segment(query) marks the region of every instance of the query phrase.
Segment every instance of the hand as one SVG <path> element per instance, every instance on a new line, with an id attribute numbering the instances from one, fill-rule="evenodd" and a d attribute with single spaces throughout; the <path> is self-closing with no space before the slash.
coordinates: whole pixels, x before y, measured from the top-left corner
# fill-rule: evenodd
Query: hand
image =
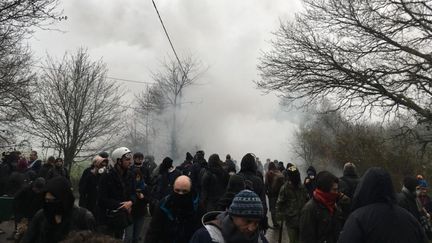
<path id="1" fill-rule="evenodd" d="M 121 209 L 123 208 L 129 211 L 130 209 L 131 211 L 132 203 L 133 205 L 132 201 L 124 201 L 126 202 L 121 202 L 120 205 L 122 205 L 118 208 Z"/>

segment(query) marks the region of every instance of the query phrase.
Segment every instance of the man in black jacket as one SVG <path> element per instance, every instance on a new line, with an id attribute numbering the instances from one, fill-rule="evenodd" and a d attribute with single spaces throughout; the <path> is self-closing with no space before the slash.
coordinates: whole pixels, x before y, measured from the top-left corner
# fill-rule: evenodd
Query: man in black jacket
<path id="1" fill-rule="evenodd" d="M 194 232 L 201 227 L 200 219 L 202 215 L 201 211 L 198 207 L 199 198 L 191 189 L 192 187 L 190 178 L 181 174 L 175 181 L 172 193 L 164 198 L 156 209 L 152 219 L 144 242 L 153 243 L 188 243 Z"/>
<path id="2" fill-rule="evenodd" d="M 400 206 L 408 211 L 420 222 L 421 212 L 420 214 L 421 210 L 419 207 L 419 203 L 417 201 L 416 188 L 418 184 L 417 185 L 417 180 L 415 177 L 411 176 L 406 176 L 403 181 L 403 187 L 401 191 L 402 192 L 397 195 L 397 201 L 399 206 Z"/>
<path id="3" fill-rule="evenodd" d="M 377 167 L 368 169 L 363 177 L 353 197 L 352 205 L 354 210 L 348 218 L 340 235 L 338 243 L 373 243 L 377 242 L 384 243 L 408 243 L 406 242 L 426 243 L 427 239 L 418 221 L 407 211 L 396 205 L 395 194 L 390 174 L 383 169 Z"/>
<path id="4" fill-rule="evenodd" d="M 98 200 L 98 204 L 101 210 L 104 214 L 101 215 L 101 222 L 107 226 L 107 233 L 112 235 L 117 238 L 121 238 L 126 227 L 132 223 L 132 219 L 131 212 L 134 201 L 131 195 L 135 194 L 135 188 L 134 179 L 129 169 L 132 161 L 132 155 L 130 150 L 125 147 L 121 147 L 114 150 L 111 157 L 115 163 L 113 168 L 107 173 L 103 175 L 99 183 Z"/>
<path id="5" fill-rule="evenodd" d="M 360 180 L 356 170 L 356 166 L 353 163 L 349 162 L 344 165 L 343 171 L 343 175 L 339 180 L 339 191 L 341 192 L 350 198 L 352 198 L 354 194 L 356 188 L 359 181 Z"/>
<path id="6" fill-rule="evenodd" d="M 83 230 L 94 230 L 95 225 L 95 221 L 92 214 L 86 209 L 74 206 L 74 196 L 73 196 L 70 183 L 63 177 L 55 177 L 47 182 L 45 191 L 43 209 L 39 210 L 33 218 L 30 225 L 21 242 L 26 243 L 56 243 L 64 239 L 69 232 Z"/>
<path id="7" fill-rule="evenodd" d="M 102 175 L 106 172 L 106 170 L 108 163 L 108 159 L 107 154 L 102 153 L 97 155 L 93 158 L 92 165 L 88 168 L 84 170 L 79 182 L 79 195 L 80 193 L 79 202 L 79 206 L 87 209 L 92 212 L 98 223 L 99 221 L 99 210 L 97 206 L 98 185 Z M 105 157 L 100 156 L 104 155 Z"/>

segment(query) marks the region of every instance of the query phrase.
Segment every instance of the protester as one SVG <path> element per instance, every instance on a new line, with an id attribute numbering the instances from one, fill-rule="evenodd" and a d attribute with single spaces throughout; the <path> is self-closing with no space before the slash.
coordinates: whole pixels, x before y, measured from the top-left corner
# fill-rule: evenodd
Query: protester
<path id="1" fill-rule="evenodd" d="M 187 151 L 185 161 L 179 166 L 177 168 L 182 174 L 190 177 L 191 175 L 191 171 L 193 163 L 193 156 L 188 152 Z"/>
<path id="2" fill-rule="evenodd" d="M 287 180 L 280 190 L 276 205 L 276 209 L 278 217 L 281 221 L 285 223 L 288 233 L 290 243 L 295 243 L 299 242 L 299 233 L 300 217 L 301 211 L 304 206 L 308 200 L 308 194 L 306 190 L 301 183 L 300 173 L 298 169 L 293 165 L 287 168 Z"/>
<path id="3" fill-rule="evenodd" d="M 245 179 L 246 188 L 249 188 L 257 194 L 260 198 L 263 205 L 264 211 L 266 216 L 267 211 L 267 207 L 265 193 L 265 189 L 263 180 L 258 176 L 257 167 L 254 156 L 250 153 L 248 153 L 242 158 L 241 163 L 241 167 L 240 172 L 237 174 Z"/>
<path id="4" fill-rule="evenodd" d="M 141 237 L 147 212 L 147 204 L 150 198 L 150 193 L 149 189 L 146 184 L 140 167 L 136 167 L 131 170 L 134 178 L 135 178 L 135 190 L 132 194 L 131 197 L 135 202 L 132 207 L 132 215 L 133 221 L 132 225 L 128 226 L 126 230 L 124 241 L 126 243 L 135 243 L 143 241 Z"/>
<path id="5" fill-rule="evenodd" d="M 264 166 L 264 173 L 266 174 L 268 172 L 268 168 L 271 161 L 270 158 L 267 158 L 265 163 Z"/>
<path id="6" fill-rule="evenodd" d="M 246 187 L 244 178 L 241 176 L 237 175 L 233 174 L 235 175 L 231 175 L 229 179 L 227 188 L 225 192 L 219 200 L 217 204 L 217 210 L 220 211 L 224 211 L 228 209 L 232 202 L 236 194 L 245 189 Z"/>
<path id="7" fill-rule="evenodd" d="M 202 206 L 206 212 L 213 211 L 217 209 L 217 203 L 224 193 L 228 184 L 229 176 L 227 172 L 222 168 L 222 162 L 217 154 L 212 154 L 209 158 L 208 165 L 202 177 L 202 182 L 200 198 L 200 202 Z"/>
<path id="8" fill-rule="evenodd" d="M 250 153 L 249 153 L 242 157 L 241 163 L 241 167 L 240 171 L 238 175 L 243 177 L 244 181 L 245 179 L 246 188 L 250 189 L 256 193 L 260 198 L 263 205 L 264 212 L 264 216 L 260 224 L 261 229 L 267 230 L 268 226 L 267 211 L 267 205 L 266 200 L 264 183 L 262 178 L 258 176 L 257 167 L 254 156 Z"/>
<path id="9" fill-rule="evenodd" d="M 226 172 L 230 175 L 236 174 L 237 172 L 236 165 L 232 159 L 230 154 L 227 154 L 226 157 L 226 159 L 224 163 L 224 168 Z"/>
<path id="10" fill-rule="evenodd" d="M 313 193 L 316 188 L 316 175 L 317 173 L 314 167 L 310 165 L 306 171 L 306 173 L 307 175 L 304 180 L 304 185 L 308 192 L 310 198 L 312 198 L 313 197 Z"/>
<path id="11" fill-rule="evenodd" d="M 64 239 L 69 232 L 81 230 L 94 230 L 95 226 L 95 221 L 92 214 L 86 209 L 74 206 L 74 198 L 69 181 L 63 177 L 56 177 L 46 182 L 45 196 L 45 201 L 42 210 L 39 210 L 33 218 L 30 225 L 21 242 L 26 243 L 55 243 Z"/>
<path id="12" fill-rule="evenodd" d="M 266 193 L 268 197 L 269 203 L 269 209 L 271 213 L 272 220 L 274 229 L 275 228 L 279 228 L 278 221 L 276 217 L 276 202 L 278 199 L 278 197 L 280 189 L 284 183 L 284 177 L 282 173 L 277 169 L 276 165 L 272 162 L 270 162 L 268 168 L 268 170 L 265 176 L 265 183 Z"/>
<path id="13" fill-rule="evenodd" d="M 432 213 L 432 201 L 428 194 L 428 184 L 426 180 L 422 178 L 422 179 L 417 178 L 418 186 L 418 198 L 420 202 L 422 207 L 430 214 Z"/>
<path id="14" fill-rule="evenodd" d="M 140 152 L 136 152 L 133 156 L 133 164 L 131 167 L 131 171 L 135 171 L 135 169 L 138 169 L 139 170 L 141 174 L 145 184 L 148 185 L 151 183 L 151 168 L 144 163 L 144 155 Z"/>
<path id="15" fill-rule="evenodd" d="M 191 170 L 190 177 L 192 181 L 193 190 L 197 192 L 201 192 L 201 185 L 202 173 L 207 166 L 207 162 L 204 156 L 205 156 L 205 152 L 201 150 L 197 151 L 194 157 L 193 164 Z"/>
<path id="16" fill-rule="evenodd" d="M 106 228 L 101 230 L 110 235 L 120 239 L 123 235 L 125 228 L 132 224 L 132 217 L 131 213 L 133 202 L 131 195 L 135 192 L 134 179 L 129 169 L 132 161 L 132 155 L 130 150 L 125 147 L 121 147 L 114 150 L 111 157 L 114 163 L 113 167 L 109 172 L 102 175 L 99 183 L 98 204 L 104 214 L 101 217 L 101 222 Z"/>
<path id="17" fill-rule="evenodd" d="M 344 165 L 343 171 L 343 175 L 339 180 L 339 191 L 341 192 L 350 198 L 352 198 L 354 194 L 356 188 L 359 181 L 360 180 L 356 170 L 356 166 L 353 163 L 349 162 Z"/>
<path id="18" fill-rule="evenodd" d="M 221 242 L 230 243 L 245 242 L 256 243 L 260 242 L 265 243 L 269 242 L 261 232 L 261 229 L 259 228 L 260 222 L 264 216 L 263 204 L 257 194 L 249 190 L 243 190 L 235 196 L 228 210 L 225 212 L 220 213 L 216 212 L 211 212 L 203 216 L 202 220 L 204 227 L 197 230 L 190 241 L 190 243 L 202 243 Z"/>
<path id="19" fill-rule="evenodd" d="M 328 171 L 321 171 L 316 178 L 316 184 L 317 188 L 314 190 L 312 198 L 306 203 L 301 212 L 300 219 L 299 233 L 300 242 L 305 243 L 316 243 L 320 242 L 333 243 L 337 242 L 339 234 L 343 223 L 342 212 L 337 203 L 341 196 L 338 191 L 338 178 Z"/>
<path id="20" fill-rule="evenodd" d="M 48 173 L 52 168 L 54 168 L 55 161 L 55 157 L 53 156 L 49 156 L 46 162 L 47 163 L 44 163 L 39 171 L 38 177 L 42 177 L 46 179 L 47 179 Z"/>
<path id="21" fill-rule="evenodd" d="M 38 159 L 38 155 L 36 151 L 31 151 L 28 163 L 28 169 L 30 169 L 37 173 L 38 173 L 42 166 L 42 161 Z"/>
<path id="22" fill-rule="evenodd" d="M 403 181 L 403 186 L 401 192 L 402 193 L 397 194 L 397 201 L 398 205 L 410 212 L 420 223 L 421 211 L 421 207 L 418 202 L 417 199 L 416 189 L 418 184 L 417 185 L 417 180 L 415 177 L 411 176 L 406 176 Z"/>
<path id="23" fill-rule="evenodd" d="M 55 177 L 60 176 L 65 178 L 70 181 L 69 173 L 68 172 L 66 168 L 64 168 L 64 164 L 63 159 L 59 157 L 60 158 L 56 158 L 54 165 L 54 167 L 49 170 L 46 177 L 47 180 L 51 179 Z"/>
<path id="24" fill-rule="evenodd" d="M 162 200 L 157 208 L 156 208 L 144 241 L 150 243 L 188 243 L 192 235 L 200 226 L 201 213 L 198 207 L 199 200 L 198 196 L 195 192 L 191 191 L 192 187 L 190 178 L 181 174 L 175 181 L 172 192 Z"/>
<path id="25" fill-rule="evenodd" d="M 155 186 L 153 195 L 157 200 L 161 200 L 172 192 L 172 189 L 175 179 L 181 175 L 180 171 L 176 169 L 173 165 L 173 160 L 169 157 L 165 157 L 159 167 L 159 171 Z"/>
<path id="26" fill-rule="evenodd" d="M 377 242 L 384 243 L 404 243 L 409 242 L 424 243 L 428 242 L 426 237 L 418 221 L 407 211 L 396 205 L 396 199 L 392 181 L 389 173 L 383 169 L 374 167 L 367 170 L 362 179 L 353 197 L 352 207 L 353 211 L 347 220 L 339 237 L 338 243 L 373 243 Z"/>
<path id="27" fill-rule="evenodd" d="M 100 220 L 100 211 L 97 205 L 98 185 L 101 178 L 103 174 L 107 172 L 108 160 L 107 156 L 105 158 L 98 154 L 94 157 L 92 161 L 92 165 L 84 170 L 80 179 L 79 184 L 79 195 L 80 193 L 79 202 L 79 206 L 88 209 L 94 216 L 98 224 Z"/>
<path id="28" fill-rule="evenodd" d="M 44 194 L 43 190 L 45 186 L 45 179 L 40 177 L 35 180 L 17 192 L 14 198 L 14 212 L 15 228 L 14 235 L 10 238 L 16 239 L 20 239 L 22 235 L 27 228 L 29 223 L 37 212 L 43 207 L 44 199 Z M 18 233 L 18 228 L 22 230 Z"/>

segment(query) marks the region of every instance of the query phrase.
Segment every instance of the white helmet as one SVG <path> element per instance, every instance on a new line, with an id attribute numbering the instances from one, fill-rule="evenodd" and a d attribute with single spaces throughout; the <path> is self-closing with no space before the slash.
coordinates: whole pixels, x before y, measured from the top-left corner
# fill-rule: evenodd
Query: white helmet
<path id="1" fill-rule="evenodd" d="M 114 150 L 113 151 L 111 157 L 113 161 L 114 164 L 116 164 L 118 160 L 119 158 L 120 160 L 123 156 L 124 155 L 128 153 L 132 153 L 131 152 L 128 148 L 124 147 L 120 147 Z"/>

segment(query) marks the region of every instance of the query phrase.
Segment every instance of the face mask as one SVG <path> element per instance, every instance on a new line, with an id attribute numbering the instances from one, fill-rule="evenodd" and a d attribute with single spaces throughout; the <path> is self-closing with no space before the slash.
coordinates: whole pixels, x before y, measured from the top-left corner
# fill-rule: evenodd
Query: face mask
<path id="1" fill-rule="evenodd" d="M 189 212 L 192 210 L 193 206 L 193 204 L 192 193 L 180 194 L 173 192 L 172 196 L 175 207 L 179 211 Z"/>
<path id="2" fill-rule="evenodd" d="M 47 219 L 51 224 L 55 224 L 55 215 L 63 215 L 64 212 L 62 203 L 59 201 L 55 201 L 51 202 L 44 202 L 43 210 L 45 215 Z"/>

